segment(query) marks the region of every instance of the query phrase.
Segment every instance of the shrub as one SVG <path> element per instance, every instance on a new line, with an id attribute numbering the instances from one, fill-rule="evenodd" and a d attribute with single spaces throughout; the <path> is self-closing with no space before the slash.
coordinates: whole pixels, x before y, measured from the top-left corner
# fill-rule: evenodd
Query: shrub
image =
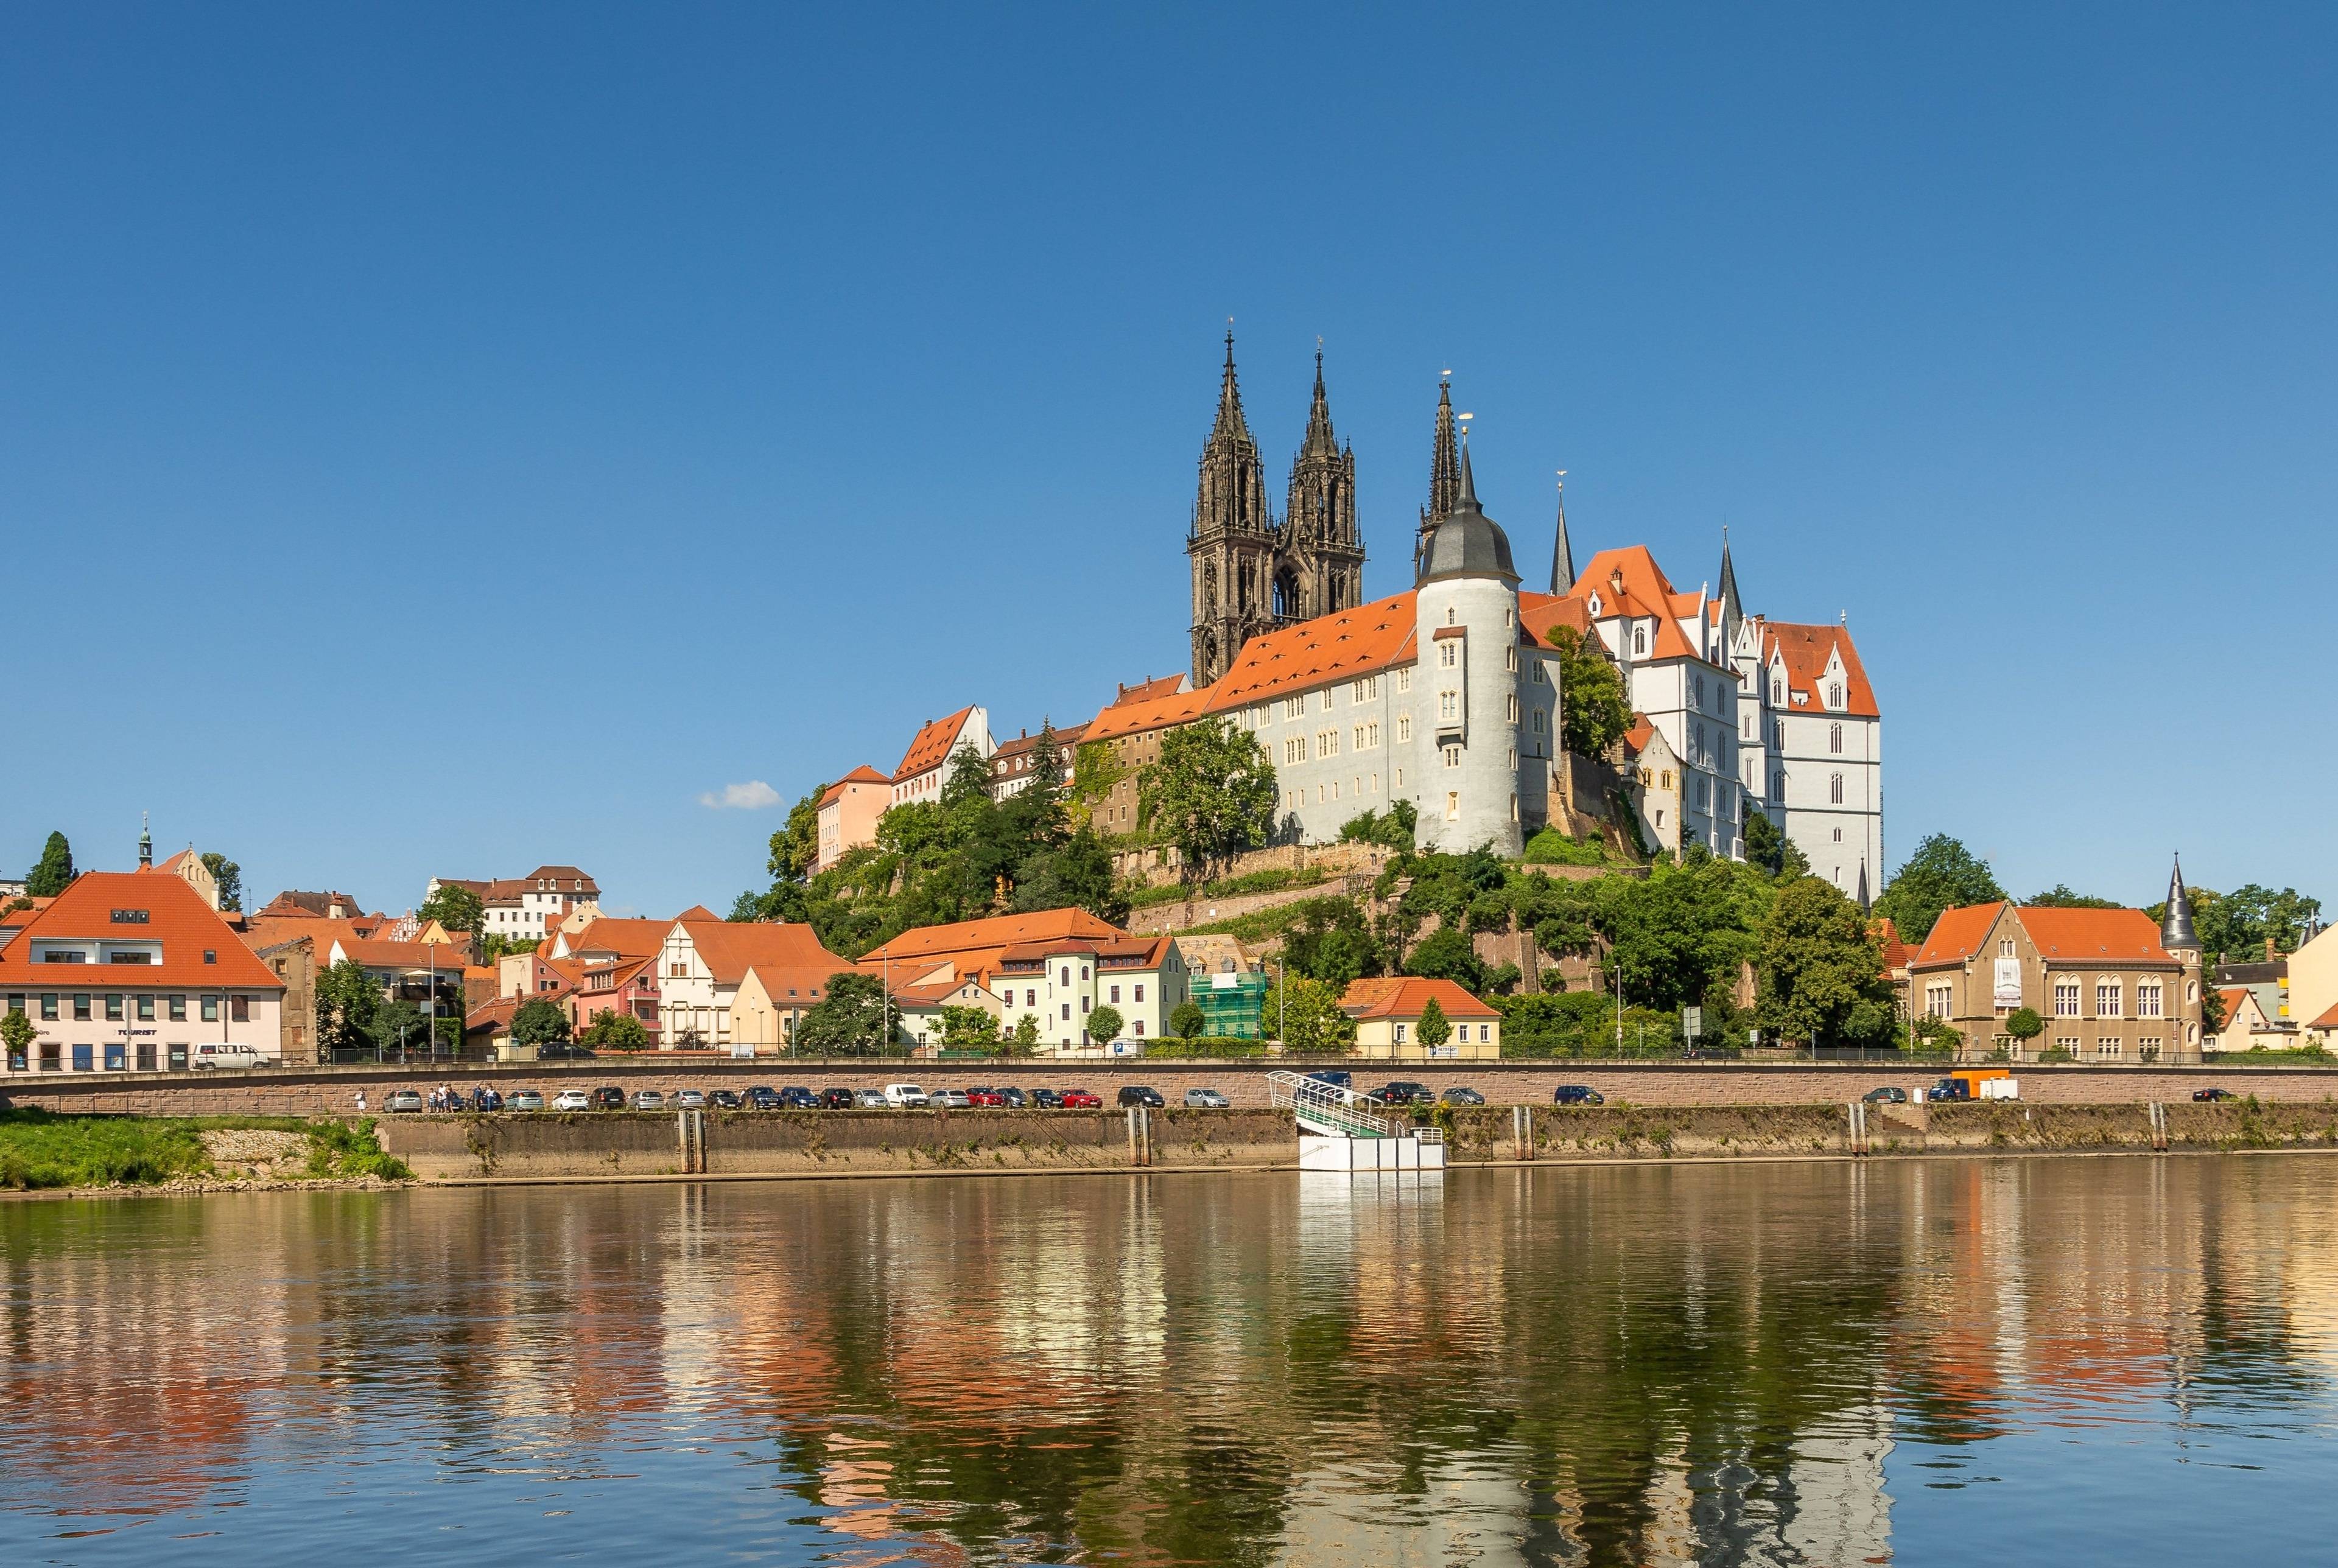
<path id="1" fill-rule="evenodd" d="M 2074 1054 L 2067 1047 L 2059 1045 L 2047 1047 L 2038 1053 L 2037 1060 L 2041 1063 L 2067 1063 L 2075 1060 Z"/>
<path id="2" fill-rule="evenodd" d="M 1596 838 L 1575 838 L 1554 828 L 1546 828 L 1527 843 L 1522 858 L 1528 865 L 1557 865 L 1596 867 L 1603 865 L 1606 859 L 1604 846 Z"/>
<path id="3" fill-rule="evenodd" d="M 1198 1004 L 1189 998 L 1180 1004 L 1173 1010 L 1170 1020 L 1171 1028 L 1178 1037 L 1190 1041 L 1200 1037 L 1206 1025 L 1206 1015 Z"/>

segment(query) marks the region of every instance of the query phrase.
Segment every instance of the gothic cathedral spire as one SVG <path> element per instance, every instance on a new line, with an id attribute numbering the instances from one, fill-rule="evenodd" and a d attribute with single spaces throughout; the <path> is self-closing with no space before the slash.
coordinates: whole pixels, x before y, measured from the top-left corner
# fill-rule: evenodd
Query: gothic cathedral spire
<path id="1" fill-rule="evenodd" d="M 1450 514 L 1460 496 L 1460 466 L 1454 417 L 1449 393 L 1449 380 L 1441 380 L 1435 426 L 1429 503 L 1421 511 L 1415 549 L 1416 565 L 1431 531 Z"/>
<path id="2" fill-rule="evenodd" d="M 1319 341 L 1314 385 L 1306 434 L 1291 473 L 1282 549 L 1277 563 L 1273 612 L 1279 622 L 1311 618 L 1352 608 L 1360 602 L 1363 554 L 1355 517 L 1353 453 L 1338 446 L 1329 410 Z"/>
<path id="3" fill-rule="evenodd" d="M 1564 469 L 1559 473 L 1556 528 L 1549 591 L 1555 597 L 1569 593 L 1574 581 L 1575 573 L 1564 505 Z"/>

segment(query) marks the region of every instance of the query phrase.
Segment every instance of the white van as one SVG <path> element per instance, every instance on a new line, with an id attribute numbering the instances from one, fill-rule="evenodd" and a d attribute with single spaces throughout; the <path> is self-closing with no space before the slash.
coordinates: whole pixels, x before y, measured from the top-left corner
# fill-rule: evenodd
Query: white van
<path id="1" fill-rule="evenodd" d="M 225 1043 L 198 1044 L 191 1049 L 189 1056 L 189 1066 L 198 1069 L 236 1068 L 248 1069 L 266 1065 L 270 1059 L 255 1047 L 248 1044 Z"/>
<path id="2" fill-rule="evenodd" d="M 891 1108 L 923 1108 L 929 1104 L 929 1097 L 920 1085 L 909 1083 L 886 1084 L 883 1092 L 886 1104 Z"/>

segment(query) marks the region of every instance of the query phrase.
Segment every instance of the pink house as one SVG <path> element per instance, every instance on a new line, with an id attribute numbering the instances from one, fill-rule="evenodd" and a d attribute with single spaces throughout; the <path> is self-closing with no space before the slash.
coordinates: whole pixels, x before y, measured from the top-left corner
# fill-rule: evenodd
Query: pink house
<path id="1" fill-rule="evenodd" d="M 812 869 L 815 874 L 831 867 L 849 849 L 874 843 L 878 820 L 891 803 L 892 781 L 865 764 L 830 786 L 821 795 L 818 809 L 818 847 Z"/>

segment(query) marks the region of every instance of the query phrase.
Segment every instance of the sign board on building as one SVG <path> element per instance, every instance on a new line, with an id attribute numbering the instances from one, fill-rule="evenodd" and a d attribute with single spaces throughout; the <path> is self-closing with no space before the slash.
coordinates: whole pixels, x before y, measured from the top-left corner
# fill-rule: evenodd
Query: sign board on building
<path id="1" fill-rule="evenodd" d="M 2022 989 L 2020 962 L 2018 958 L 1999 957 L 1995 960 L 1993 1006 L 2001 1009 L 2019 1008 L 2022 1004 Z"/>
<path id="2" fill-rule="evenodd" d="M 1694 1040 L 1702 1036 L 1702 1007 L 1691 1005 L 1682 1008 L 1682 1032 L 1685 1039 Z"/>

